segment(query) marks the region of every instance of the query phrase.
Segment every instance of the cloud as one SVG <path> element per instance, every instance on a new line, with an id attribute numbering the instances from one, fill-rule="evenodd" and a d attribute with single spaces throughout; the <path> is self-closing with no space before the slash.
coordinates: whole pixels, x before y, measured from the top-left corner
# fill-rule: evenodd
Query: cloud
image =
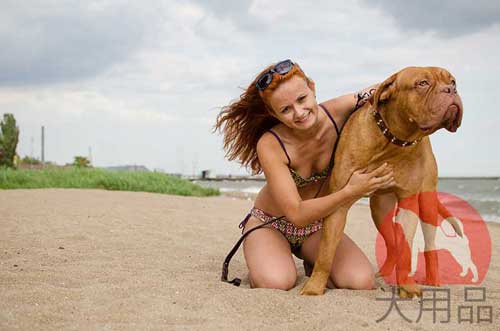
<path id="1" fill-rule="evenodd" d="M 267 2 L 261 0 L 245 1 L 213 0 L 169 1 L 149 1 L 140 4 L 117 0 L 84 2 L 36 1 L 27 3 L 4 0 L 0 14 L 0 110 L 14 113 L 19 120 L 22 136 L 19 151 L 22 155 L 31 152 L 30 137 L 38 139 L 40 125 L 47 125 L 47 157 L 59 163 L 70 162 L 76 153 L 85 153 L 91 145 L 98 166 L 132 162 L 142 163 L 151 168 L 160 167 L 173 172 L 191 172 L 193 163 L 220 173 L 242 173 L 237 163 L 224 161 L 221 137 L 211 132 L 219 108 L 238 97 L 259 71 L 272 62 L 287 58 L 295 60 L 316 83 L 319 102 L 378 82 L 407 65 L 434 65 L 446 67 L 456 76 L 465 106 L 464 125 L 456 135 L 439 135 L 434 147 L 443 174 L 473 169 L 479 173 L 498 166 L 500 158 L 492 160 L 491 153 L 475 148 L 474 134 L 487 132 L 489 141 L 497 141 L 500 131 L 485 130 L 478 119 L 486 117 L 492 122 L 498 121 L 498 114 L 490 105 L 492 95 L 498 95 L 500 68 L 497 59 L 500 53 L 500 26 L 491 18 L 484 18 L 488 10 L 494 18 L 496 9 L 471 11 L 470 17 L 462 18 L 464 29 L 460 34 L 445 35 L 448 23 L 433 25 L 438 15 L 426 0 L 419 9 L 415 3 L 404 7 L 395 3 L 356 1 L 326 1 L 311 3 L 296 0 Z M 464 154 L 453 153 L 454 162 L 446 159 L 450 145 L 463 146 Z M 470 156 L 473 149 L 476 163 L 485 163 L 484 168 L 471 166 Z M 447 12 L 464 15 L 459 2 L 456 8 Z"/>
<path id="2" fill-rule="evenodd" d="M 41 1 L 23 2 L 7 0 L 2 2 L 2 9 L 0 13 L 0 44 L 2 48 L 0 55 L 0 86 L 54 83 L 92 77 L 102 72 L 115 63 L 124 61 L 135 50 L 141 47 L 147 40 L 148 33 L 156 28 L 160 21 L 153 8 L 129 5 L 121 1 L 99 1 L 83 2 L 75 0 L 71 1 Z"/>
<path id="3" fill-rule="evenodd" d="M 390 15 L 400 28 L 407 31 L 420 32 L 435 32 L 440 36 L 445 38 L 450 37 L 457 37 L 479 31 L 492 25 L 500 23 L 500 7 L 496 1 L 486 0 L 449 0 L 435 1 L 431 0 L 411 1 L 367 0 L 360 0 L 365 4 L 377 8 L 381 11 Z"/>

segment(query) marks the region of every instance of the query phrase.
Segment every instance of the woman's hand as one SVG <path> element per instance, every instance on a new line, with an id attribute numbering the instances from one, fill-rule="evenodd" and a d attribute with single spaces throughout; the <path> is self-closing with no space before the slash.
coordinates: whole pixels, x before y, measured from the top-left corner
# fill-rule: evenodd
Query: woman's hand
<path id="1" fill-rule="evenodd" d="M 354 95 L 355 100 L 355 104 L 353 110 L 354 111 L 362 107 L 375 93 L 380 83 L 379 83 L 360 91 Z"/>
<path id="2" fill-rule="evenodd" d="M 394 180 L 392 167 L 385 163 L 369 173 L 366 168 L 356 170 L 351 176 L 348 182 L 344 188 L 353 198 L 358 199 L 364 196 L 369 195 L 380 189 L 388 188 L 395 185 L 395 180 Z"/>

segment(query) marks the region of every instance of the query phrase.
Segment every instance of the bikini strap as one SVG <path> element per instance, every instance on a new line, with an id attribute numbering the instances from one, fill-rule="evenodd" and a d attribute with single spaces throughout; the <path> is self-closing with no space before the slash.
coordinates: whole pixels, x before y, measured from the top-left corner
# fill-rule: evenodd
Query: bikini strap
<path id="1" fill-rule="evenodd" d="M 334 125 L 335 128 L 338 136 L 340 135 L 340 131 L 333 117 L 330 113 L 326 108 L 324 105 L 320 104 L 319 105 L 326 113 Z"/>
<path id="2" fill-rule="evenodd" d="M 273 130 L 270 129 L 267 131 L 274 135 L 280 144 L 288 160 L 288 164 L 290 167 L 291 161 L 291 160 L 288 154 L 284 145 L 284 144 L 280 138 Z"/>

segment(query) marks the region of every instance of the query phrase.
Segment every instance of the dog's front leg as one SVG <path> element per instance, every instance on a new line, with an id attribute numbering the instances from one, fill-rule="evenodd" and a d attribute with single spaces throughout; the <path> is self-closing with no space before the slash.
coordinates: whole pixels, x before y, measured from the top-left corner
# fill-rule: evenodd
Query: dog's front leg
<path id="1" fill-rule="evenodd" d="M 418 211 L 418 197 L 415 196 L 398 201 L 399 208 L 394 226 L 395 237 L 398 256 L 396 267 L 396 277 L 399 288 L 399 294 L 401 298 L 411 298 L 415 296 L 421 296 L 421 290 L 419 284 L 418 286 L 412 276 L 408 276 L 411 272 L 411 264 L 412 254 L 411 249 L 413 245 L 413 240 L 419 219 L 418 215 L 414 211 Z"/>
<path id="2" fill-rule="evenodd" d="M 323 221 L 322 233 L 320 243 L 318 256 L 315 262 L 314 268 L 311 276 L 307 281 L 300 293 L 302 295 L 322 295 L 324 292 L 332 266 L 334 256 L 339 243 L 343 235 L 348 208 L 341 208 L 332 214 Z"/>
<path id="3" fill-rule="evenodd" d="M 394 227 L 393 220 L 395 215 L 397 204 L 397 197 L 393 192 L 384 194 L 374 195 L 370 197 L 370 204 L 371 214 L 377 229 L 384 239 L 386 248 L 386 260 L 377 273 L 377 276 L 387 277 L 391 275 L 396 264 L 397 258 L 397 253 L 396 244 L 394 236 Z"/>

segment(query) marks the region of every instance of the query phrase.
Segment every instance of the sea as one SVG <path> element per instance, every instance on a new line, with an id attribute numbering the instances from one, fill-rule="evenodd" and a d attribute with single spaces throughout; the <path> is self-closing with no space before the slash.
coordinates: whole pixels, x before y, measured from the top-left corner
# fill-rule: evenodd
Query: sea
<path id="1" fill-rule="evenodd" d="M 500 223 L 500 178 L 440 178 L 438 182 L 438 192 L 442 192 L 451 194 L 469 203 L 480 215 L 484 221 L 491 222 Z M 199 180 L 195 182 L 203 186 L 217 188 L 224 194 L 239 196 L 245 197 L 249 199 L 257 194 L 265 184 L 265 181 L 247 180 L 224 180 L 220 181 L 210 180 Z M 358 202 L 362 204 L 368 204 L 368 198 L 363 198 Z"/>

